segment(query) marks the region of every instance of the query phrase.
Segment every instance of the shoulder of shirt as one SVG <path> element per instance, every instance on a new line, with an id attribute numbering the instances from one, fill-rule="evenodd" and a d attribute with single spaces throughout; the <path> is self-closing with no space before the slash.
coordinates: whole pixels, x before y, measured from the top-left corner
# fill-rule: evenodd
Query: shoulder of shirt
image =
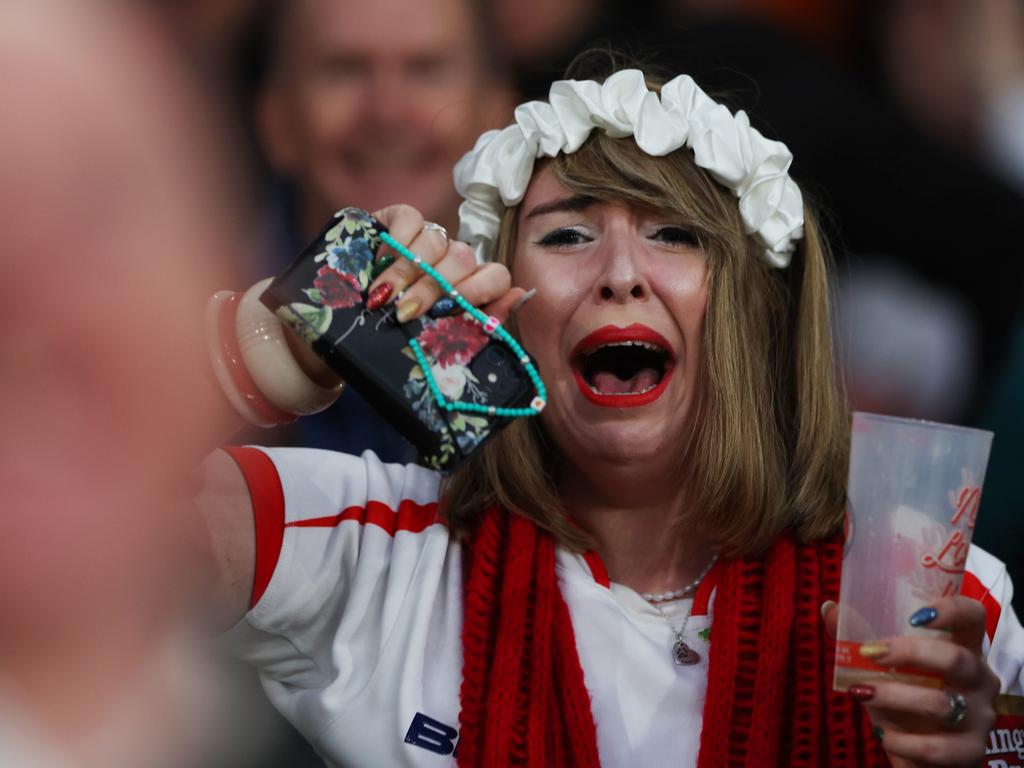
<path id="1" fill-rule="evenodd" d="M 1007 570 L 1003 562 L 977 545 L 972 544 L 969 548 L 965 569 L 968 574 L 972 574 L 988 593 L 993 593 L 1002 580 L 1007 577 Z M 993 596 L 998 599 L 1000 596 L 997 591 Z"/>
<path id="2" fill-rule="evenodd" d="M 322 595 L 314 587 L 334 584 L 347 573 L 349 577 L 360 564 L 388 568 L 400 549 L 403 560 L 420 556 L 429 542 L 431 552 L 447 552 L 449 537 L 438 530 L 444 524 L 438 513 L 439 475 L 420 466 L 384 463 L 369 450 L 360 456 L 309 448 L 245 448 L 227 448 L 246 478 L 252 503 L 255 532 L 255 571 L 250 607 L 267 614 L 271 606 L 287 603 L 295 593 Z M 401 547 L 390 545 L 401 534 Z"/>

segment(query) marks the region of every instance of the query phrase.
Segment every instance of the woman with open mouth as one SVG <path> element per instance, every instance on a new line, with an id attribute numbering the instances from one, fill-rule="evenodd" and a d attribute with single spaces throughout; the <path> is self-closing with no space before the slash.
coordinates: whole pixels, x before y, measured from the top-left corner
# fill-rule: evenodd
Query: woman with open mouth
<path id="1" fill-rule="evenodd" d="M 369 453 L 359 457 L 301 450 L 244 448 L 214 453 L 205 464 L 207 487 L 201 496 L 223 568 L 225 597 L 242 619 L 231 633 L 241 655 L 257 664 L 270 697 L 331 765 L 589 766 L 694 765 L 974 765 L 982 756 L 998 690 L 1020 691 L 1022 631 L 1011 609 L 1006 569 L 975 550 L 967 563 L 1001 612 L 987 629 L 983 605 L 965 597 L 943 598 L 923 614 L 932 627 L 953 629 L 952 642 L 900 637 L 880 657 L 885 665 L 913 664 L 943 677 L 943 688 L 920 689 L 889 681 L 847 693 L 832 692 L 833 625 L 841 557 L 850 420 L 836 379 L 829 319 L 828 256 L 816 222 L 789 172 L 790 154 L 682 76 L 663 83 L 623 69 L 600 81 L 570 80 L 553 84 L 549 102 L 522 104 L 511 127 L 485 134 L 456 168 L 456 185 L 464 196 L 459 244 L 407 206 L 375 213 L 394 239 L 498 323 L 509 317 L 547 388 L 533 403 L 540 417 L 517 419 L 444 480 L 424 467 L 384 465 Z M 393 303 L 402 321 L 451 308 L 439 283 L 402 258 L 367 285 L 371 304 Z M 460 347 L 432 369 L 431 391 L 463 393 L 470 384 Z M 300 355 L 300 366 L 325 386 L 316 362 Z"/>

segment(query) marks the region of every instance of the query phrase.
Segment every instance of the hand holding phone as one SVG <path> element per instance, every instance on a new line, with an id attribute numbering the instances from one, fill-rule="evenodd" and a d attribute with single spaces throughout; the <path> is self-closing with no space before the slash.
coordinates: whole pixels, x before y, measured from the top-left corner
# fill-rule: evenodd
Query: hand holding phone
<path id="1" fill-rule="evenodd" d="M 387 231 L 382 222 L 360 210 L 351 208 L 339 212 L 295 261 L 266 291 L 261 300 L 298 334 L 312 349 L 357 390 L 420 451 L 421 464 L 448 473 L 510 420 L 486 412 L 466 413 L 439 408 L 430 388 L 439 388 L 447 400 L 503 408 L 522 408 L 530 403 L 534 388 L 519 359 L 508 346 L 489 337 L 475 320 L 461 310 L 447 317 L 423 317 L 441 290 L 432 279 L 422 277 L 416 266 L 401 257 L 382 271 L 381 233 Z M 444 234 L 425 227 L 420 216 L 405 206 L 383 210 L 382 217 L 391 214 L 392 236 L 409 246 L 471 301 L 489 301 L 503 295 L 487 309 L 504 315 L 522 295 L 522 290 L 508 290 L 508 272 L 497 264 L 476 269 L 475 260 L 467 264 L 463 244 L 448 244 Z M 429 375 L 425 375 L 409 344 L 414 338 L 425 357 Z M 381 285 L 392 300 L 401 292 L 400 302 L 367 300 L 381 294 Z"/>

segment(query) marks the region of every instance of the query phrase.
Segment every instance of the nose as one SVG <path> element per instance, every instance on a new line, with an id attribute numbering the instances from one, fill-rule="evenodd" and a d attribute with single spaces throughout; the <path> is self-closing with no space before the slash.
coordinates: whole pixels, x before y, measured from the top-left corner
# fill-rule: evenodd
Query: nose
<path id="1" fill-rule="evenodd" d="M 363 106 L 367 116 L 375 125 L 382 126 L 400 125 L 408 118 L 410 95 L 408 86 L 400 71 L 392 67 L 379 66 L 374 70 L 367 96 L 366 102 Z"/>
<path id="2" fill-rule="evenodd" d="M 644 273 L 642 248 L 635 234 L 628 232 L 610 232 L 605 237 L 601 245 L 604 261 L 602 274 L 595 286 L 598 300 L 603 302 L 626 303 L 633 301 L 645 301 L 650 295 L 650 286 Z"/>

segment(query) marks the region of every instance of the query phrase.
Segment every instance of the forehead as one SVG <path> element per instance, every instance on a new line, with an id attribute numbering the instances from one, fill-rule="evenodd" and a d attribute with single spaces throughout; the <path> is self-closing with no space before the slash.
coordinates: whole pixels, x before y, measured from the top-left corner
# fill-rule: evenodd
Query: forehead
<path id="1" fill-rule="evenodd" d="M 470 48 L 476 34 L 472 0 L 374 0 L 368 3 L 363 0 L 285 0 L 290 10 L 286 13 L 287 33 L 291 44 L 302 49 L 339 50 L 349 53 L 373 53 L 380 57 L 437 52 L 454 52 Z"/>
<path id="2" fill-rule="evenodd" d="M 557 179 L 547 162 L 535 164 L 534 171 L 520 205 L 519 212 L 520 223 L 535 206 L 571 195 L 572 191 Z"/>
<path id="3" fill-rule="evenodd" d="M 524 224 L 527 216 L 536 208 L 554 202 L 574 197 L 581 193 L 568 187 L 558 179 L 548 162 L 537 164 L 519 207 L 518 216 L 520 228 Z M 623 206 L 653 211 L 657 210 L 670 211 L 660 206 L 643 202 L 627 195 L 620 198 L 610 195 L 588 193 L 583 197 L 590 197 L 605 203 L 619 204 Z"/>

